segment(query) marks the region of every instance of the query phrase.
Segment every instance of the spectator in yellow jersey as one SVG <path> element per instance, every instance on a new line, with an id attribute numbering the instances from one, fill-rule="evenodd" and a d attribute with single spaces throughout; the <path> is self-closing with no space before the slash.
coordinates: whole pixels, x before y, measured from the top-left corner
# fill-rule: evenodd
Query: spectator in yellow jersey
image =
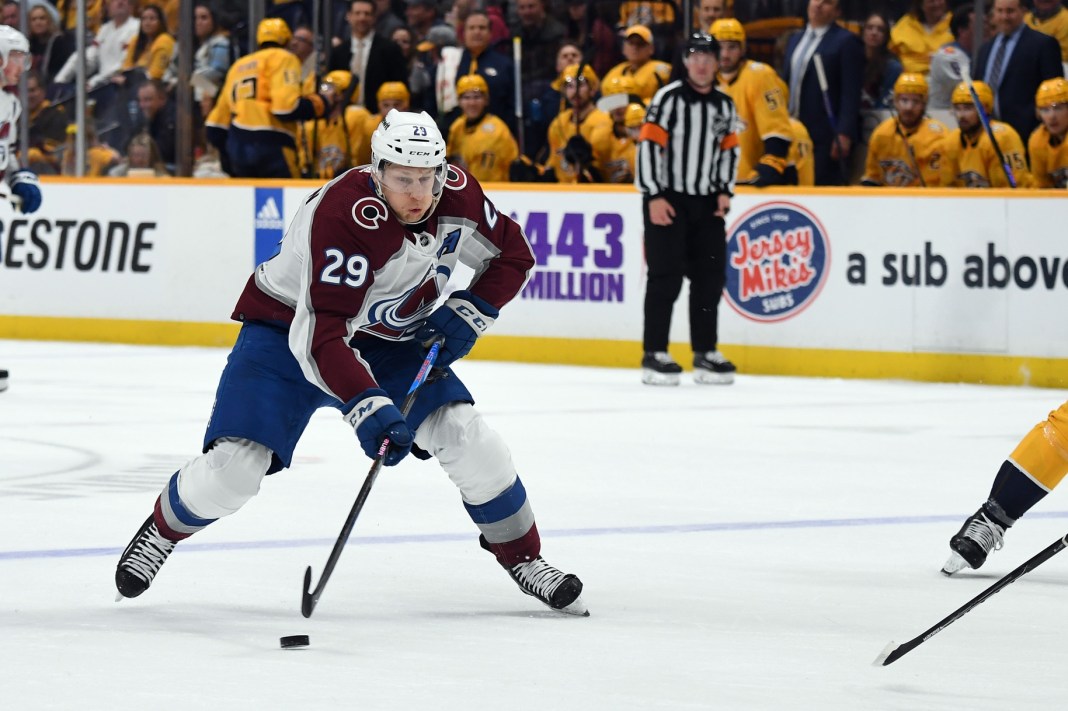
<path id="1" fill-rule="evenodd" d="M 944 187 L 1000 188 L 1010 186 L 1006 169 L 984 128 L 966 83 L 962 82 L 954 89 L 951 99 L 959 128 L 950 132 L 945 145 L 941 180 Z M 1018 186 L 1022 188 L 1031 186 L 1022 140 L 1018 133 L 1008 124 L 991 119 L 990 125 L 998 147 L 1007 162 Z M 993 107 L 993 94 L 989 86 L 977 80 L 974 85 L 984 110 L 990 115 Z"/>
<path id="2" fill-rule="evenodd" d="M 896 22 L 890 32 L 890 50 L 899 57 L 905 72 L 926 74 L 929 67 L 931 55 L 941 47 L 954 39 L 949 27 L 952 15 L 948 10 L 947 0 L 913 0 L 909 11 Z"/>
<path id="3" fill-rule="evenodd" d="M 55 174 L 59 172 L 59 155 L 66 139 L 67 113 L 62 105 L 53 105 L 46 97 L 45 86 L 38 72 L 32 70 L 26 73 L 27 101 L 25 108 L 29 123 L 29 147 L 27 159 L 28 167 L 39 175 L 46 174 Z"/>
<path id="4" fill-rule="evenodd" d="M 737 171 L 737 183 L 764 186 L 783 184 L 786 165 L 792 134 L 790 128 L 785 85 L 770 65 L 746 59 L 746 35 L 740 22 L 732 17 L 715 21 L 711 28 L 711 34 L 720 44 L 718 76 L 719 88 L 734 101 L 738 116 L 737 134 L 740 147 L 740 155 Z"/>
<path id="5" fill-rule="evenodd" d="M 303 122 L 298 131 L 301 171 L 303 177 L 330 180 L 357 164 L 357 157 L 363 153 L 364 144 L 369 142 L 369 136 L 366 132 L 366 120 L 370 115 L 365 108 L 351 105 L 355 84 L 351 72 L 344 70 L 335 70 L 324 76 L 319 92 L 333 108 L 326 117 Z M 371 151 L 368 145 L 365 152 Z"/>
<path id="6" fill-rule="evenodd" d="M 1060 46 L 1062 62 L 1068 69 L 1068 10 L 1064 6 L 1061 0 L 1032 0 L 1033 9 L 1025 15 L 1025 23 L 1033 29 L 1048 35 L 1057 40 Z"/>
<path id="7" fill-rule="evenodd" d="M 797 119 L 791 117 L 790 122 L 792 134 L 792 140 L 787 158 L 787 167 L 785 173 L 786 184 L 804 186 L 815 186 L 815 175 L 813 157 L 813 143 L 806 127 Z"/>
<path id="8" fill-rule="evenodd" d="M 207 138 L 219 151 L 224 170 L 233 177 L 294 178 L 299 176 L 295 138 L 297 122 L 325 116 L 330 108 L 322 96 L 316 94 L 302 95 L 300 60 L 286 48 L 291 37 L 289 27 L 280 18 L 266 18 L 259 23 L 256 34 L 258 50 L 241 58 L 231 66 L 217 101 L 205 123 Z"/>
<path id="9" fill-rule="evenodd" d="M 630 103 L 630 95 L 627 91 L 626 83 L 627 77 L 622 77 L 621 86 L 615 88 L 616 93 L 608 93 L 602 85 L 602 98 L 597 101 L 598 108 L 608 114 L 612 121 L 612 135 L 608 145 L 608 153 L 605 160 L 603 178 L 606 183 L 633 183 L 637 139 L 644 119 L 645 107 L 640 103 Z M 631 116 L 631 128 L 628 128 L 627 115 Z"/>
<path id="10" fill-rule="evenodd" d="M 371 155 L 370 136 L 379 125 L 384 117 L 393 109 L 404 112 L 409 111 L 411 104 L 411 94 L 403 82 L 392 81 L 381 84 L 375 94 L 375 99 L 380 110 L 376 115 L 365 112 L 359 115 L 357 125 L 362 126 L 361 138 L 358 142 L 359 149 L 354 159 L 354 165 L 362 165 L 370 163 Z"/>
<path id="11" fill-rule="evenodd" d="M 140 18 L 140 30 L 135 41 L 129 45 L 124 63 L 121 68 L 122 72 L 137 68 L 142 69 L 149 79 L 162 79 L 170 64 L 175 50 L 175 39 L 169 34 L 163 10 L 159 5 L 149 4 L 142 7 Z M 120 73 L 114 78 L 120 84 L 124 75 Z"/>
<path id="12" fill-rule="evenodd" d="M 447 147 L 449 162 L 458 164 L 472 174 L 480 183 L 509 181 L 509 165 L 520 156 L 517 143 L 502 118 L 488 112 L 490 98 L 488 85 L 483 77 L 477 74 L 461 76 L 457 83 L 457 91 L 462 115 L 453 122 L 448 132 Z"/>
<path id="13" fill-rule="evenodd" d="M 1028 146 L 1035 186 L 1039 188 L 1068 188 L 1068 143 L 1065 139 L 1068 132 L 1068 81 L 1062 78 L 1055 78 L 1043 82 L 1036 93 L 1036 105 L 1038 114 L 1042 124 L 1034 130 L 1029 139 Z"/>
<path id="14" fill-rule="evenodd" d="M 928 92 L 928 86 L 923 74 L 902 73 L 893 86 L 893 102 L 897 115 L 886 119 L 877 126 L 870 137 L 865 172 L 861 183 L 870 186 L 915 187 L 935 187 L 941 184 L 941 160 L 949 130 L 944 124 L 925 115 Z"/>
<path id="15" fill-rule="evenodd" d="M 564 97 L 570 107 L 560 112 L 550 125 L 547 138 L 549 149 L 548 167 L 552 168 L 558 183 L 604 182 L 604 167 L 609 154 L 612 137 L 612 120 L 607 114 L 596 108 L 592 99 L 599 87 L 598 78 L 590 65 L 584 63 L 567 67 L 561 75 Z"/>
<path id="16" fill-rule="evenodd" d="M 85 142 L 86 156 L 84 177 L 98 177 L 107 176 L 109 170 L 121 160 L 121 155 L 114 149 L 100 141 L 92 121 L 86 123 L 86 131 Z M 71 122 L 66 129 L 66 143 L 62 150 L 62 161 L 61 174 L 65 176 L 77 176 L 77 153 L 76 148 L 77 124 Z"/>
<path id="17" fill-rule="evenodd" d="M 670 80 L 671 66 L 665 62 L 653 58 L 653 36 L 649 28 L 642 25 L 634 25 L 625 30 L 625 40 L 623 46 L 623 54 L 626 60 L 612 68 L 603 78 L 607 82 L 620 75 L 630 76 L 634 81 L 637 95 L 647 104 L 656 92 Z"/>

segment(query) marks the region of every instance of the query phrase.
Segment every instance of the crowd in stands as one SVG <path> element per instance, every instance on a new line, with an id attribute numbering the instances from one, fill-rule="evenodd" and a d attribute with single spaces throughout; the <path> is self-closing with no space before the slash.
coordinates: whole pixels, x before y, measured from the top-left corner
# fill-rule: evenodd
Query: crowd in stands
<path id="1" fill-rule="evenodd" d="M 675 0 L 346 0 L 264 0 L 265 27 L 248 27 L 248 0 L 194 0 L 191 116 L 196 175 L 330 178 L 369 159 L 369 136 L 391 106 L 429 113 L 448 138 L 450 159 L 487 181 L 631 183 L 644 108 L 658 89 L 680 75 L 678 47 L 693 32 L 712 33 L 720 44 L 720 86 L 740 106 L 741 184 L 1068 187 L 1068 82 L 1068 11 L 1061 0 L 987 0 L 977 21 L 972 0 L 693 0 L 689 19 Z M 177 175 L 178 89 L 179 0 L 88 0 L 86 171 L 89 176 Z M 18 27 L 24 1 L 32 60 L 26 81 L 31 144 L 25 162 L 41 175 L 74 173 L 75 21 L 73 0 L 3 0 L 0 22 Z M 279 155 L 266 158 L 256 145 L 269 145 Z"/>

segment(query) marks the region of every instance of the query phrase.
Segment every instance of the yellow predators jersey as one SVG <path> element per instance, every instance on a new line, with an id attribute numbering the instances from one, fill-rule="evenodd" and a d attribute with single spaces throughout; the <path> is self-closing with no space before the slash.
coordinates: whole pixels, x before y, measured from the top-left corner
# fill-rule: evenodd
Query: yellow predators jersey
<path id="1" fill-rule="evenodd" d="M 764 141 L 771 138 L 780 138 L 788 141 L 792 140 L 792 133 L 787 105 L 787 90 L 784 83 L 770 66 L 761 62 L 744 60 L 733 81 L 727 83 L 720 80 L 719 89 L 729 95 L 736 105 L 738 120 L 736 131 L 739 139 L 740 149 L 737 177 L 739 183 L 751 182 L 757 178 L 756 165 L 764 154 Z"/>
<path id="2" fill-rule="evenodd" d="M 1030 136 L 1028 146 L 1034 183 L 1036 188 L 1068 188 L 1068 140 L 1054 140 L 1044 125 L 1040 125 Z"/>
<path id="3" fill-rule="evenodd" d="M 628 136 L 619 137 L 613 133 L 609 144 L 609 150 L 604 167 L 603 180 L 608 183 L 629 184 L 634 183 L 634 171 L 636 156 L 636 142 Z"/>
<path id="4" fill-rule="evenodd" d="M 633 69 L 628 61 L 615 66 L 607 72 L 601 81 L 602 86 L 607 85 L 611 79 L 622 76 L 627 76 L 631 77 L 635 85 L 636 94 L 642 98 L 643 103 L 648 104 L 657 91 L 670 81 L 671 66 L 663 61 L 655 60 L 650 60 L 637 69 Z"/>
<path id="5" fill-rule="evenodd" d="M 302 169 L 311 167 L 313 176 L 327 180 L 332 179 L 349 168 L 369 162 L 370 136 L 365 130 L 370 113 L 363 107 L 349 106 L 342 116 L 302 122 L 298 144 Z M 367 161 L 358 160 L 365 152 L 366 144 Z"/>
<path id="6" fill-rule="evenodd" d="M 938 23 L 929 29 L 910 12 L 900 18 L 891 29 L 888 47 L 900 60 L 904 72 L 925 74 L 929 71 L 931 55 L 943 45 L 953 42 L 954 38 L 949 27 L 952 17 L 952 13 L 946 13 Z"/>
<path id="7" fill-rule="evenodd" d="M 939 121 L 925 117 L 920 122 L 918 126 L 910 130 L 898 125 L 897 120 L 892 117 L 883 121 L 875 128 L 870 137 L 865 171 L 862 183 L 898 187 L 914 187 L 918 186 L 935 187 L 941 184 L 941 164 L 949 129 Z"/>
<path id="8" fill-rule="evenodd" d="M 792 140 L 787 158 L 787 165 L 795 167 L 798 177 L 798 186 L 814 186 L 814 180 L 813 143 L 806 127 L 798 120 L 790 117 L 790 125 L 792 133 Z"/>
<path id="9" fill-rule="evenodd" d="M 1037 18 L 1032 11 L 1025 15 L 1025 23 L 1031 28 L 1053 37 L 1060 44 L 1062 55 L 1062 62 L 1068 63 L 1068 9 L 1062 7 L 1053 16 L 1044 21 Z"/>
<path id="10" fill-rule="evenodd" d="M 976 139 L 970 140 L 961 134 L 960 129 L 954 129 L 947 137 L 943 159 L 942 185 L 946 187 L 1010 187 L 1009 183 L 996 152 L 985 131 L 980 130 Z M 994 135 L 1014 175 L 1018 188 L 1030 187 L 1032 182 L 1027 168 L 1022 141 L 1016 131 L 1008 124 L 992 120 L 991 124 Z"/>
<path id="11" fill-rule="evenodd" d="M 566 109 L 559 114 L 550 125 L 548 131 L 548 144 L 550 153 L 547 166 L 554 168 L 558 183 L 578 183 L 580 178 L 579 174 L 580 166 L 568 162 L 564 157 L 564 149 L 569 139 L 577 133 L 581 134 L 590 145 L 593 153 L 592 167 L 599 172 L 603 180 L 606 173 L 606 165 L 611 154 L 611 143 L 613 139 L 613 122 L 607 113 L 595 109 L 589 113 L 577 128 L 572 109 Z"/>
<path id="12" fill-rule="evenodd" d="M 216 104 L 206 120 L 206 125 L 227 129 L 233 127 L 249 131 L 273 132 L 294 138 L 295 123 L 281 118 L 297 109 L 302 97 L 301 66 L 296 56 L 281 47 L 267 47 L 241 58 L 230 68 Z"/>
<path id="13" fill-rule="evenodd" d="M 457 159 L 480 183 L 491 182 L 507 182 L 509 178 L 509 167 L 519 154 L 517 143 L 504 121 L 492 114 L 486 114 L 474 126 L 468 126 L 466 118 L 462 116 L 453 122 L 448 132 L 447 151 L 451 162 Z"/>
<path id="14" fill-rule="evenodd" d="M 665 2 L 661 0 L 624 0 L 620 5 L 619 21 L 622 28 L 637 24 L 649 26 L 656 24 L 673 24 L 675 19 L 675 3 Z"/>

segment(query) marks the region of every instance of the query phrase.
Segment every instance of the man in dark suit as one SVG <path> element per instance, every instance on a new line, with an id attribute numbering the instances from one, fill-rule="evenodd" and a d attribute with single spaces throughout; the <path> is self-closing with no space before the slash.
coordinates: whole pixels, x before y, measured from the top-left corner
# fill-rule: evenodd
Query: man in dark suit
<path id="1" fill-rule="evenodd" d="M 351 0 L 346 16 L 351 32 L 350 41 L 342 42 L 331 50 L 328 67 L 328 71 L 339 70 L 351 71 L 358 82 L 356 93 L 353 98 L 354 102 L 363 105 L 373 114 L 378 114 L 377 92 L 382 83 L 395 81 L 407 84 L 408 76 L 406 61 L 399 47 L 387 37 L 379 36 L 374 30 L 376 7 L 373 0 Z"/>
<path id="2" fill-rule="evenodd" d="M 808 26 L 788 39 L 783 67 L 783 77 L 789 88 L 789 112 L 806 126 L 812 139 L 816 185 L 845 185 L 848 180 L 848 160 L 852 146 L 859 136 L 860 103 L 865 59 L 863 44 L 857 36 L 836 24 L 839 13 L 839 0 L 808 0 Z M 828 85 L 828 94 L 835 121 L 833 126 L 826 110 L 813 58 L 817 53 L 821 57 Z"/>
<path id="3" fill-rule="evenodd" d="M 977 61 L 972 68 L 972 78 L 987 82 L 995 94 L 994 115 L 1014 128 L 1026 144 L 1027 138 L 1038 124 L 1035 109 L 1035 93 L 1043 80 L 1063 76 L 1059 43 L 1054 38 L 1029 28 L 1024 21 L 1025 11 L 1024 0 L 994 0 L 993 21 L 997 34 L 980 48 Z"/>

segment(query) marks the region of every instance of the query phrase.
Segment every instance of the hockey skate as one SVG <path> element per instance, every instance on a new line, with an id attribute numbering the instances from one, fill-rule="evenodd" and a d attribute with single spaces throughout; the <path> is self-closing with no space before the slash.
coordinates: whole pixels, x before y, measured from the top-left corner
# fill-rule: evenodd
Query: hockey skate
<path id="1" fill-rule="evenodd" d="M 150 586 L 155 576 L 173 550 L 176 543 L 161 535 L 154 521 L 154 516 L 150 515 L 138 532 L 125 549 L 118 563 L 115 576 L 115 581 L 119 596 L 129 598 L 137 597 Z"/>
<path id="2" fill-rule="evenodd" d="M 533 560 L 519 564 L 507 569 L 511 577 L 523 592 L 536 598 L 552 609 L 568 614 L 579 616 L 589 616 L 588 610 L 581 598 L 583 584 L 574 574 L 566 574 L 545 562 L 543 557 L 539 556 Z"/>
<path id="3" fill-rule="evenodd" d="M 999 522 L 985 504 L 974 514 L 967 519 L 960 530 L 950 541 L 951 554 L 941 571 L 945 576 L 951 576 L 966 567 L 977 569 L 984 564 L 990 552 L 1003 547 L 1006 526 Z"/>
<path id="4" fill-rule="evenodd" d="M 701 353 L 695 353 L 693 362 L 694 368 L 694 382 L 701 384 L 733 384 L 736 369 L 735 365 L 725 358 L 718 350 Z"/>
<path id="5" fill-rule="evenodd" d="M 9 372 L 6 370 L 0 370 L 0 391 L 4 391 L 8 388 L 8 384 Z"/>
<path id="6" fill-rule="evenodd" d="M 659 351 L 657 352 L 645 352 L 641 363 L 642 373 L 642 383 L 650 385 L 678 386 L 680 382 L 680 376 L 682 369 L 667 352 Z"/>

